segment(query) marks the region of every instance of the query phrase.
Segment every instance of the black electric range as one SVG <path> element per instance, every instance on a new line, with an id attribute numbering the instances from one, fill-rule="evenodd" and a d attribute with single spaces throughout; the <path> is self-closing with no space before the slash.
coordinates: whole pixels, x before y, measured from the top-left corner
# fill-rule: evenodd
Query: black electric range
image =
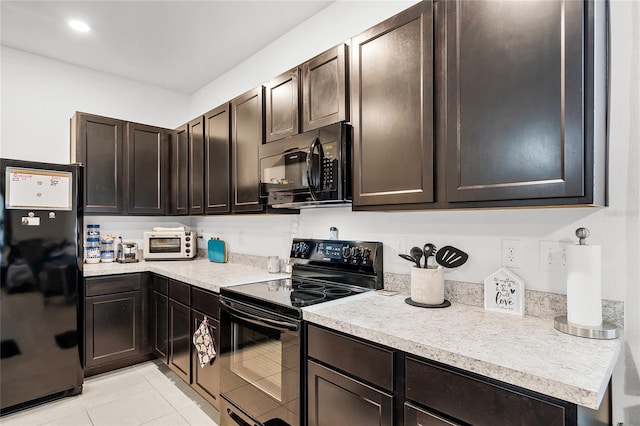
<path id="1" fill-rule="evenodd" d="M 330 301 L 364 292 L 383 288 L 383 244 L 379 242 L 372 242 L 337 240 L 294 239 L 290 255 L 293 266 L 291 278 L 280 279 L 221 288 L 220 293 L 222 297 L 246 303 L 294 318 L 302 318 L 301 308 L 319 303 Z"/>

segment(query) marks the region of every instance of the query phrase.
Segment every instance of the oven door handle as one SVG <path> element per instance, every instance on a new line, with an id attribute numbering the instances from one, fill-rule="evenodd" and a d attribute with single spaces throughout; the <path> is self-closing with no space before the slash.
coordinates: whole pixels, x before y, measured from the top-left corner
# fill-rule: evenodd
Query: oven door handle
<path id="1" fill-rule="evenodd" d="M 220 302 L 223 308 L 235 316 L 241 319 L 254 324 L 266 326 L 277 330 L 298 331 L 300 325 L 284 321 L 280 321 L 269 319 L 251 314 L 238 309 L 231 306 L 227 301 L 220 299 Z"/>
<path id="2" fill-rule="evenodd" d="M 252 426 L 251 424 L 242 419 L 239 415 L 235 413 L 229 408 L 227 408 L 227 414 L 234 422 L 240 426 Z M 253 426 L 257 426 L 254 422 Z"/>

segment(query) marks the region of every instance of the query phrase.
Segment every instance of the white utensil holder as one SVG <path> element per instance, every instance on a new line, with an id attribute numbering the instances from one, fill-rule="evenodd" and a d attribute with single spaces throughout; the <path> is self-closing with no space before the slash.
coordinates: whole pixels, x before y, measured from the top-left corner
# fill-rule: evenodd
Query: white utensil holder
<path id="1" fill-rule="evenodd" d="M 411 269 L 411 282 L 410 289 L 412 302 L 431 305 L 439 305 L 444 303 L 444 269 L 440 265 L 436 268 L 419 268 L 414 265 Z"/>

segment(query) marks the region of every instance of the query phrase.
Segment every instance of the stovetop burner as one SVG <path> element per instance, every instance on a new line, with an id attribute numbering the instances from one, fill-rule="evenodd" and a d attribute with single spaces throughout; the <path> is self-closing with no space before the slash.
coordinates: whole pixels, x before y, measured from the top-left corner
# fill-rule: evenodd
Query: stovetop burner
<path id="1" fill-rule="evenodd" d="M 370 242 L 295 239 L 292 247 L 291 256 L 294 265 L 291 278 L 221 288 L 220 292 L 223 297 L 242 302 L 297 318 L 302 318 L 301 308 L 346 297 L 364 292 L 382 288 L 382 243 Z"/>

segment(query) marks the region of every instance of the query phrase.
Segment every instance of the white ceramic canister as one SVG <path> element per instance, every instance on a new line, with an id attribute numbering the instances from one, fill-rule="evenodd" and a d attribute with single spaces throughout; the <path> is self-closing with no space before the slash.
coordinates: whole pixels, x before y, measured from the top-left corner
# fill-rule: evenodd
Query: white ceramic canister
<path id="1" fill-rule="evenodd" d="M 440 266 L 437 268 L 419 268 L 414 265 L 411 269 L 411 282 L 410 289 L 412 302 L 431 305 L 439 305 L 444 303 L 444 269 Z"/>

